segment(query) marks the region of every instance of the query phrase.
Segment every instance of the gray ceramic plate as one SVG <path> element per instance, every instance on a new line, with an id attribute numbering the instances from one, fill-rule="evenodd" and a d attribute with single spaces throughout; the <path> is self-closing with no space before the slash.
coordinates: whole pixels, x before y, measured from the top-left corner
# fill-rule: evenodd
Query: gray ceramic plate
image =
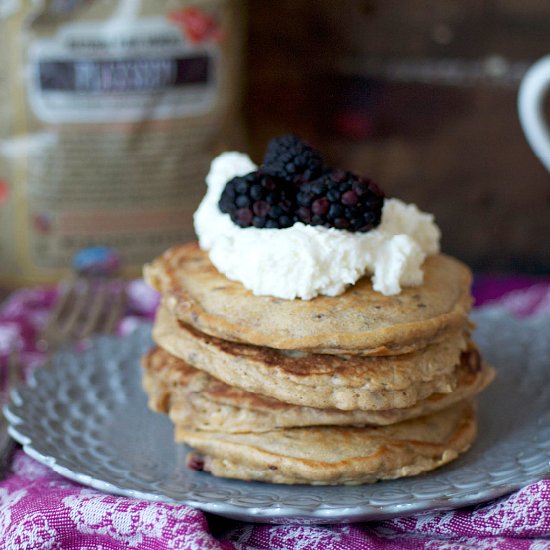
<path id="1" fill-rule="evenodd" d="M 37 371 L 28 386 L 13 391 L 11 403 L 6 407 L 11 435 L 22 444 L 27 453 L 66 477 L 107 492 L 153 500 L 186 503 L 208 512 L 248 521 L 319 523 L 385 518 L 438 508 L 454 508 L 478 503 L 504 494 L 550 474 L 550 321 L 546 319 L 520 321 L 495 310 L 475 314 L 477 328 L 476 338 L 484 354 L 498 369 L 497 381 L 480 397 L 479 437 L 470 451 L 452 464 L 422 476 L 357 487 L 330 487 L 286 486 L 218 479 L 206 473 L 189 471 L 184 466 L 186 448 L 173 442 L 172 425 L 166 417 L 148 411 L 140 380 L 139 356 L 151 346 L 150 326 L 144 326 L 125 339 L 103 337 L 93 341 L 89 349 L 82 353 L 66 351 L 55 356 L 52 367 Z"/>

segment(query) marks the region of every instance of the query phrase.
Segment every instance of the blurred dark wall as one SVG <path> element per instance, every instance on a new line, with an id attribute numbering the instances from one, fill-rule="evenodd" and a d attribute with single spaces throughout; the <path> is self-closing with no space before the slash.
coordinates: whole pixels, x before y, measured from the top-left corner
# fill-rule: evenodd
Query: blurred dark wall
<path id="1" fill-rule="evenodd" d="M 527 146 L 517 118 L 516 101 L 518 85 L 527 67 L 540 56 L 550 52 L 550 4 L 536 0 L 421 0 L 412 2 L 403 0 L 248 0 L 249 34 L 247 53 L 248 78 L 245 113 L 250 139 L 250 153 L 259 161 L 268 138 L 281 132 L 295 131 L 315 144 L 332 163 L 373 177 L 389 194 L 417 204 L 423 209 L 434 213 L 443 233 L 443 250 L 468 262 L 478 271 L 550 272 L 550 177 Z"/>

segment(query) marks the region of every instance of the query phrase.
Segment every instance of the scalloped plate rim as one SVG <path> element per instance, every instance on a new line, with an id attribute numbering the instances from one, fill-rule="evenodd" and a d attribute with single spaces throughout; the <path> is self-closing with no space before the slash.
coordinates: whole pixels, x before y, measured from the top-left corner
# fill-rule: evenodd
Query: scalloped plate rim
<path id="1" fill-rule="evenodd" d="M 403 503 L 392 505 L 359 505 L 339 508 L 337 512 L 333 509 L 320 507 L 298 510 L 288 506 L 279 506 L 273 505 L 261 507 L 250 506 L 243 513 L 243 507 L 226 503 L 206 503 L 189 499 L 180 500 L 157 493 L 149 493 L 135 489 L 128 489 L 86 474 L 75 472 L 59 463 L 53 456 L 45 456 L 32 447 L 32 443 L 22 443 L 25 437 L 16 430 L 10 427 L 9 434 L 21 444 L 28 455 L 66 478 L 101 491 L 113 494 L 157 502 L 183 504 L 198 508 L 203 511 L 239 520 L 255 519 L 300 519 L 327 520 L 326 514 L 330 513 L 330 520 L 344 520 L 350 522 L 366 520 L 384 519 L 423 512 L 430 510 L 450 510 L 494 499 L 519 489 L 531 483 L 539 481 L 542 477 L 536 476 L 526 482 L 498 485 L 481 491 L 477 490 L 462 493 L 456 497 L 439 497 L 425 500 L 420 503 Z M 221 505 L 227 508 L 220 512 Z M 547 471 L 550 475 L 550 461 Z M 304 511 L 309 515 L 304 519 Z"/>

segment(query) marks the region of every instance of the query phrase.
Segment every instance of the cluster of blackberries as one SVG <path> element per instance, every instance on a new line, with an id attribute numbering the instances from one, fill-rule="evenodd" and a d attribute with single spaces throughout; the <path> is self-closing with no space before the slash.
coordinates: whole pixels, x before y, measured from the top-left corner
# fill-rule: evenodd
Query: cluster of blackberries
<path id="1" fill-rule="evenodd" d="M 371 181 L 348 172 L 332 169 L 325 166 L 319 153 L 291 133 L 274 139 L 269 143 L 263 163 L 257 171 L 234 178 L 227 183 L 220 198 L 219 207 L 222 212 L 229 214 L 233 222 L 241 227 L 276 228 L 290 227 L 296 222 L 361 232 L 368 231 L 380 224 L 384 199 L 384 193 Z"/>

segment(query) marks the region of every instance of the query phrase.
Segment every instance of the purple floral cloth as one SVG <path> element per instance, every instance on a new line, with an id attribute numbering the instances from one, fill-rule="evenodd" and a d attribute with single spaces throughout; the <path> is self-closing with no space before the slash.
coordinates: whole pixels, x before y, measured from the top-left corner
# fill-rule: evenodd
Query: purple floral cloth
<path id="1" fill-rule="evenodd" d="M 503 549 L 550 550 L 550 480 L 541 480 L 505 497 L 473 507 L 452 511 L 438 511 L 384 521 L 320 526 L 292 525 L 263 525 L 233 521 L 205 514 L 188 506 L 158 503 L 106 494 L 65 479 L 28 456 L 21 450 L 16 450 L 9 470 L 0 484 L 0 549 L 45 549 L 90 550 L 140 549 L 149 550 L 180 549 L 320 549 Z M 0 367 L 4 373 L 8 353 L 14 346 L 19 350 L 27 371 L 39 367 L 44 358 L 35 345 L 36 333 L 44 323 L 56 298 L 56 288 L 35 288 L 14 292 L 0 308 Z M 478 279 L 474 288 L 477 306 L 498 303 L 518 315 L 550 315 L 550 283 L 540 280 Z M 138 324 L 151 320 L 158 298 L 141 280 L 128 283 L 129 307 L 119 327 L 121 335 L 131 332 Z"/>

